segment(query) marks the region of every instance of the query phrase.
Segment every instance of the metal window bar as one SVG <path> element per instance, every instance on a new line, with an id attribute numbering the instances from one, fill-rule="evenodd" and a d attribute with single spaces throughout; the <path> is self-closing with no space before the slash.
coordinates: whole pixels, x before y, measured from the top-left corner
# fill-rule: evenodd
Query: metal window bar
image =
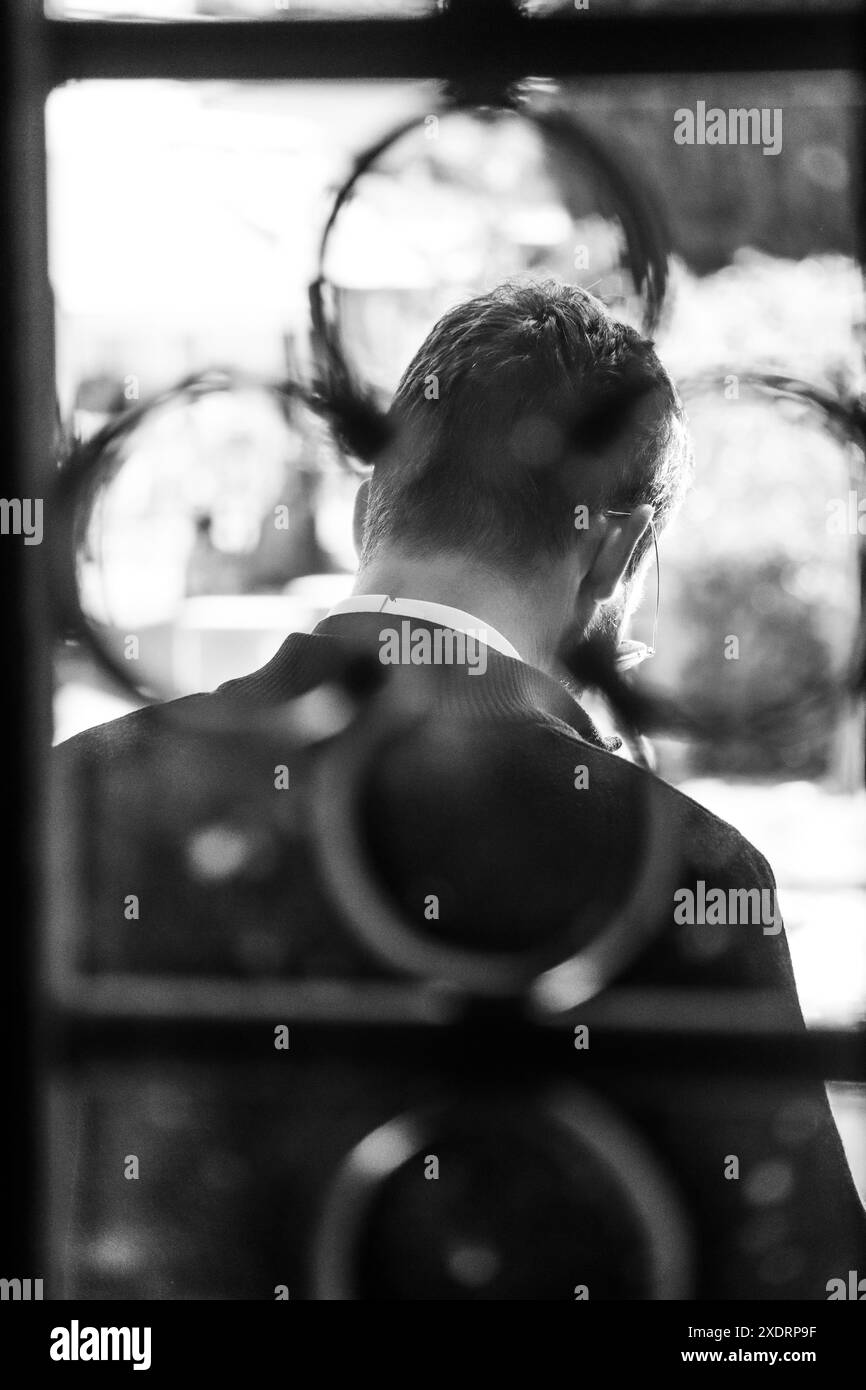
<path id="1" fill-rule="evenodd" d="M 863 15 L 843 10 L 802 13 L 605 14 L 592 8 L 576 17 L 525 18 L 505 4 L 453 0 L 449 10 L 426 19 L 338 20 L 275 20 L 122 24 L 100 21 L 47 21 L 44 27 L 54 83 L 73 78 L 146 77 L 245 79 L 308 78 L 427 78 L 458 77 L 510 79 L 541 72 L 551 76 L 669 72 L 721 72 L 847 69 L 856 64 L 863 37 Z"/>

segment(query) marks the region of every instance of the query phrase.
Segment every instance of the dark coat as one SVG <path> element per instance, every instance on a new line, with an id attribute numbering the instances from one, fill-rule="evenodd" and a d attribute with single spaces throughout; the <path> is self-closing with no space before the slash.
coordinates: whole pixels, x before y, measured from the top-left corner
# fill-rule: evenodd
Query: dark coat
<path id="1" fill-rule="evenodd" d="M 393 671 L 394 686 L 427 703 L 430 716 L 387 733 L 376 743 L 355 802 L 364 852 L 395 911 L 430 944 L 520 960 L 537 947 L 555 957 L 594 945 L 618 921 L 626 947 L 612 959 L 612 993 L 644 1000 L 652 988 L 656 1014 L 676 1009 L 684 991 L 730 989 L 797 1034 L 804 1028 L 781 921 L 682 922 L 675 912 L 688 890 L 697 905 L 718 889 L 727 904 L 775 897 L 775 882 L 767 861 L 741 834 L 686 796 L 616 754 L 563 684 L 528 665 L 487 649 L 486 671 L 460 666 Z M 300 847 L 293 859 L 274 850 L 281 832 L 299 840 L 298 813 L 325 755 L 340 778 L 342 736 L 324 736 L 315 755 L 284 754 L 296 796 L 280 800 L 272 778 L 283 758 L 275 732 L 256 733 L 254 713 L 278 708 L 332 681 L 344 688 L 348 653 L 376 656 L 381 614 L 329 617 L 310 635 L 292 634 L 264 668 L 209 693 L 137 712 L 80 734 L 56 750 L 57 807 L 77 808 L 86 832 L 66 849 L 85 856 L 88 938 L 84 959 L 91 968 L 352 979 L 389 976 L 387 968 L 360 946 L 321 888 L 321 860 Z M 821 1082 L 795 1080 L 754 1082 L 721 1072 L 714 1083 L 644 1073 L 639 1056 L 612 1090 L 659 1137 L 693 1202 L 703 1208 L 703 1287 L 719 1298 L 826 1298 L 826 1283 L 862 1263 L 866 1226 Z M 190 825 L 222 817 L 249 828 L 252 849 L 236 883 L 216 872 L 192 879 L 181 849 Z M 249 711 L 250 728 L 210 744 L 170 721 L 227 715 L 240 730 Z M 138 936 L 118 929 L 119 901 L 140 884 L 152 926 Z M 724 1176 L 729 1157 L 738 1157 L 741 1177 Z M 329 836 L 328 806 L 319 820 L 319 834 Z"/>

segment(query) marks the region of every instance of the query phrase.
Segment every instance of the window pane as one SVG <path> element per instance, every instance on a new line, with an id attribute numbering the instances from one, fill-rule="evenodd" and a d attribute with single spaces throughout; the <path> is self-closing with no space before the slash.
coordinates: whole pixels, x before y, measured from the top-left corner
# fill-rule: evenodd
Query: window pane
<path id="1" fill-rule="evenodd" d="M 859 614 L 857 526 L 830 532 L 831 507 L 864 498 L 861 457 L 809 405 L 763 403 L 749 391 L 749 374 L 769 370 L 805 379 L 848 400 L 862 389 L 862 297 L 856 254 L 857 87 L 846 75 L 769 75 L 604 81 L 540 88 L 539 97 L 562 105 L 647 180 L 667 220 L 675 255 L 671 288 L 656 338 L 661 355 L 682 385 L 706 383 L 689 397 L 697 454 L 697 478 L 686 512 L 662 539 L 662 602 L 658 657 L 646 669 L 666 690 L 714 699 L 736 688 L 747 702 L 781 695 L 795 710 L 814 670 L 840 672 Z M 51 265 L 58 310 L 58 372 L 63 418 L 85 433 L 133 399 L 143 399 L 191 372 L 226 366 L 271 378 L 310 370 L 308 287 L 316 273 L 319 239 L 336 190 L 362 149 L 411 116 L 419 126 L 369 177 L 387 191 L 387 219 L 369 188 L 343 223 L 342 259 L 330 271 L 345 291 L 341 326 L 359 348 L 391 346 L 406 323 L 412 330 L 396 356 L 404 360 L 441 311 L 439 294 L 527 270 L 526 257 L 473 268 L 461 240 L 445 236 L 439 184 L 435 217 L 418 216 L 429 191 L 416 158 L 439 95 L 433 83 L 310 83 L 286 84 L 85 83 L 58 90 L 50 102 Z M 860 924 L 864 910 L 862 713 L 827 708 L 827 716 L 775 735 L 760 748 L 726 745 L 723 756 L 698 743 L 659 741 L 659 770 L 748 832 L 775 865 L 806 1013 L 816 1022 L 862 1015 L 865 971 Z M 232 593 L 247 535 L 235 546 L 222 514 L 209 517 L 208 574 L 224 570 L 221 620 L 190 593 L 173 675 L 196 688 L 242 673 L 280 642 L 267 596 L 290 590 L 301 627 L 331 605 L 352 567 L 347 490 L 323 474 L 304 503 L 314 557 L 305 569 L 264 566 Z M 105 693 L 81 654 L 65 651 L 58 710 L 61 736 L 106 717 Z M 500 149 L 504 186 L 513 187 L 517 159 L 529 158 L 539 199 L 561 209 L 582 194 L 569 161 L 515 144 Z M 744 126 L 752 141 L 677 143 L 678 112 L 781 112 L 774 126 Z M 258 405 L 241 423 L 215 424 L 220 449 L 272 459 L 273 424 Z M 459 193 L 459 148 L 447 168 L 450 205 L 471 224 L 491 163 Z M 144 597 L 155 602 L 147 555 L 137 557 L 118 540 L 117 548 Z M 192 416 L 165 417 L 172 450 L 189 446 Z M 606 269 L 590 250 L 590 265 L 552 270 L 592 284 Z M 634 632 L 648 637 L 654 591 L 650 577 Z M 419 311 L 418 266 L 426 267 L 429 303 Z M 739 665 L 724 659 L 723 640 L 739 637 Z M 464 154 L 471 154 L 479 132 L 466 128 Z M 190 633 L 195 634 L 198 667 L 190 669 Z M 821 946 L 831 920 L 835 950 Z"/>

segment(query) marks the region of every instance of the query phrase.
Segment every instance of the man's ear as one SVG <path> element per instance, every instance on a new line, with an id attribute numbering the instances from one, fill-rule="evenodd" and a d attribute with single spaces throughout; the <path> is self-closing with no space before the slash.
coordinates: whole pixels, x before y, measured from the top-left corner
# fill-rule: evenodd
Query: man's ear
<path id="1" fill-rule="evenodd" d="M 361 482 L 355 497 L 353 513 L 353 539 L 356 552 L 360 558 L 368 508 L 371 479 L 368 478 Z"/>
<path id="2" fill-rule="evenodd" d="M 604 518 L 604 528 L 600 542 L 581 586 L 588 597 L 595 603 L 608 602 L 616 592 L 637 546 L 653 518 L 653 508 L 647 504 L 642 504 L 624 516 L 607 514 Z"/>

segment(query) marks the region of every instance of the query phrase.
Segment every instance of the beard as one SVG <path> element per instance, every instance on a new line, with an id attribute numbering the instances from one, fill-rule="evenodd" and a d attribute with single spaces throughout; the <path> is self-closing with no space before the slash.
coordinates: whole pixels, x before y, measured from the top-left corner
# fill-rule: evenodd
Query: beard
<path id="1" fill-rule="evenodd" d="M 621 640 L 626 619 L 627 603 L 626 597 L 621 591 L 611 599 L 600 605 L 584 632 L 583 640 L 593 640 L 615 651 Z"/>
<path id="2" fill-rule="evenodd" d="M 590 642 L 597 650 L 601 648 L 604 662 L 615 663 L 617 650 L 627 616 L 627 597 L 620 591 L 610 600 L 599 606 L 590 621 L 579 635 L 573 629 L 571 633 L 571 645 L 576 642 L 580 646 Z M 585 681 L 579 679 L 574 670 L 569 670 L 570 663 L 566 659 L 563 663 L 567 671 L 559 670 L 559 677 L 575 699 L 580 699 L 588 687 Z"/>

